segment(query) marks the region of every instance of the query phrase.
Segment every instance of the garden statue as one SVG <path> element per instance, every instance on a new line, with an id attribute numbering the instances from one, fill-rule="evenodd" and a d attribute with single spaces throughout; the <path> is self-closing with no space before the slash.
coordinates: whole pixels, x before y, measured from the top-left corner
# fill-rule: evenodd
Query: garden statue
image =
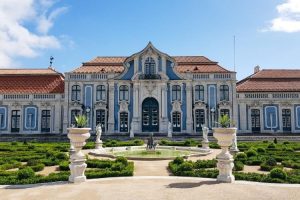
<path id="1" fill-rule="evenodd" d="M 172 138 L 172 125 L 170 121 L 168 124 L 168 137 L 171 138 Z"/>
<path id="2" fill-rule="evenodd" d="M 96 138 L 95 145 L 95 149 L 101 149 L 102 147 L 102 142 L 100 138 L 101 138 L 102 133 L 102 129 L 101 124 L 98 124 L 96 127 Z"/>
<path id="3" fill-rule="evenodd" d="M 237 134 L 235 133 L 233 138 L 231 148 L 230 146 L 230 151 L 233 155 L 237 153 L 238 151 L 239 153 L 239 150 L 237 146 Z"/>
<path id="4" fill-rule="evenodd" d="M 155 142 L 154 144 L 153 134 L 152 132 L 149 139 L 148 137 L 147 145 L 146 149 L 149 150 L 155 150 L 157 144 Z"/>
<path id="5" fill-rule="evenodd" d="M 207 149 L 209 149 L 209 145 L 208 134 L 209 129 L 202 124 L 201 126 L 202 128 L 203 139 L 202 142 L 202 148 Z"/>
<path id="6" fill-rule="evenodd" d="M 132 121 L 131 123 L 130 130 L 130 138 L 134 138 L 133 125 Z"/>

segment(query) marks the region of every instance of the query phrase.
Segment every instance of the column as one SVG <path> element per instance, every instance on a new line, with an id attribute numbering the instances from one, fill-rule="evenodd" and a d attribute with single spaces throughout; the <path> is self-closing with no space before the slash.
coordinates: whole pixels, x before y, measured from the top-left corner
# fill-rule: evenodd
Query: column
<path id="1" fill-rule="evenodd" d="M 186 95 L 187 112 L 187 121 L 186 119 L 187 127 L 186 125 L 187 129 L 187 133 L 192 133 L 193 130 L 192 125 L 193 125 L 192 120 L 192 86 L 190 82 L 188 82 L 186 86 L 186 93 L 187 97 Z"/>
<path id="2" fill-rule="evenodd" d="M 108 116 L 108 133 L 113 133 L 114 131 L 114 82 L 110 82 L 108 83 L 109 87 L 109 91 L 108 96 L 109 94 L 108 101 L 108 103 L 107 101 L 109 107 Z"/>

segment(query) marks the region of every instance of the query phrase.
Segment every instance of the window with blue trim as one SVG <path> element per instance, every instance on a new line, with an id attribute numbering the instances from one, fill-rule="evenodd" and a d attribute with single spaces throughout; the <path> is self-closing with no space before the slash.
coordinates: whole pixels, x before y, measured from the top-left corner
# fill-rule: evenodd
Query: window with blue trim
<path id="1" fill-rule="evenodd" d="M 80 101 L 80 99 L 81 89 L 79 85 L 74 85 L 72 86 L 71 99 L 73 101 Z"/>
<path id="2" fill-rule="evenodd" d="M 128 101 L 129 99 L 129 89 L 127 85 L 121 85 L 119 89 L 119 100 L 122 101 Z"/>
<path id="3" fill-rule="evenodd" d="M 98 101 L 102 100 L 103 102 L 106 98 L 106 89 L 104 85 L 98 85 L 96 89 L 96 100 Z"/>
<path id="4" fill-rule="evenodd" d="M 0 113 L 0 129 L 6 128 L 5 127 L 4 121 L 5 123 L 4 118 L 4 114 Z"/>
<path id="5" fill-rule="evenodd" d="M 5 129 L 6 127 L 6 117 L 7 113 L 6 112 L 6 108 L 4 107 L 0 107 L 0 129 Z"/>
<path id="6" fill-rule="evenodd" d="M 220 88 L 220 101 L 229 101 L 229 89 L 228 85 L 221 85 Z"/>
<path id="7" fill-rule="evenodd" d="M 180 101 L 181 99 L 181 87 L 178 85 L 173 85 L 172 88 L 172 101 L 176 101 L 174 100 Z"/>
<path id="8" fill-rule="evenodd" d="M 152 57 L 148 57 L 145 61 L 144 68 L 145 66 L 144 71 L 144 73 L 147 75 L 151 75 L 155 74 L 155 62 L 153 58 Z"/>
<path id="9" fill-rule="evenodd" d="M 196 85 L 195 88 L 195 100 L 198 101 L 204 101 L 204 86 L 202 85 Z"/>

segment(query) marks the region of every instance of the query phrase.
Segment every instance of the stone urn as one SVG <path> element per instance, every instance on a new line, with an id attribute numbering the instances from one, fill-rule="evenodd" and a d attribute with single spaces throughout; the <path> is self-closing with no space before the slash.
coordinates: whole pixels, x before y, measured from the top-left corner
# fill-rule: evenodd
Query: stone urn
<path id="1" fill-rule="evenodd" d="M 233 160 L 234 162 L 233 156 L 229 153 L 229 148 L 232 143 L 234 136 L 236 133 L 237 129 L 235 128 L 213 128 L 213 136 L 217 139 L 218 143 L 221 147 L 222 150 L 220 154 L 218 154 L 216 158 L 217 158 L 218 164 L 217 162 L 217 167 L 219 171 L 219 176 L 218 174 L 217 180 L 221 182 L 226 182 L 233 183 L 235 179 L 233 175 L 232 174 L 232 170 L 234 166 Z"/>
<path id="2" fill-rule="evenodd" d="M 69 181 L 74 183 L 78 183 L 83 182 L 86 180 L 86 176 L 84 174 L 87 164 L 84 162 L 86 161 L 85 156 L 82 152 L 82 148 L 86 143 L 85 141 L 90 137 L 90 133 L 88 132 L 92 129 L 90 128 L 68 128 L 68 137 L 70 140 L 71 146 L 73 146 L 75 151 L 71 156 L 70 154 L 70 162 L 71 162 L 69 166 L 71 173 L 69 177 Z"/>

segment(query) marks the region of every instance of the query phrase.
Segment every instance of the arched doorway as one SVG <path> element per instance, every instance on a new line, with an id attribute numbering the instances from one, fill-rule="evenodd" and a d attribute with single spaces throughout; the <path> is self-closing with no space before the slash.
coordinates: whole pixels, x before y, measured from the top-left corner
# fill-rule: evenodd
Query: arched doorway
<path id="1" fill-rule="evenodd" d="M 143 101 L 142 106 L 142 131 L 145 132 L 158 132 L 159 130 L 159 105 L 156 99 L 154 98 L 147 98 Z"/>

